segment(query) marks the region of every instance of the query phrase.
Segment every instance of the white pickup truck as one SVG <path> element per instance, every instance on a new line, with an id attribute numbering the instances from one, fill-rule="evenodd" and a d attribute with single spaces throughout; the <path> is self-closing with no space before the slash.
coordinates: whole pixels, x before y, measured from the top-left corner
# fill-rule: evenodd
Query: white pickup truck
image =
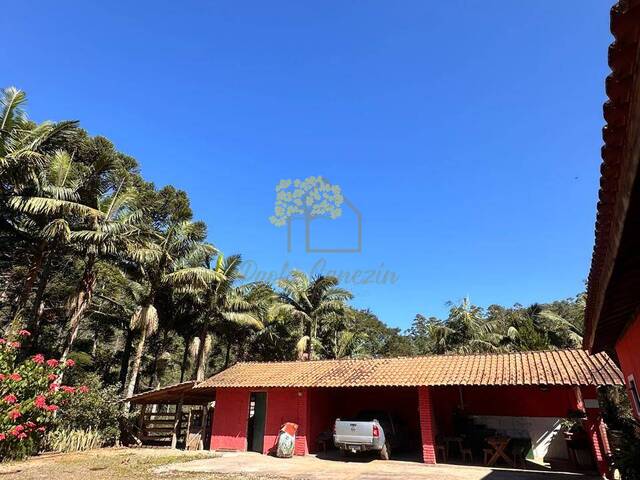
<path id="1" fill-rule="evenodd" d="M 377 411 L 363 411 L 351 419 L 336 419 L 334 429 L 334 443 L 336 447 L 345 452 L 359 452 L 376 450 L 380 452 L 380 458 L 387 461 L 390 457 L 392 443 L 395 444 L 395 439 L 398 437 L 397 424 L 388 413 Z"/>

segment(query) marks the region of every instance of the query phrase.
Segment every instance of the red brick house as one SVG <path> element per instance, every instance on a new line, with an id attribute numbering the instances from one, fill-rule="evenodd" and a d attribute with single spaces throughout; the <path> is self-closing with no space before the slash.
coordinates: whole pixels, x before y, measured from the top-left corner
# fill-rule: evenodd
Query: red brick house
<path id="1" fill-rule="evenodd" d="M 594 250 L 589 278 L 585 326 L 584 347 L 592 352 L 608 351 L 618 362 L 623 372 L 635 415 L 640 418 L 640 301 L 640 179 L 638 172 L 640 157 L 640 0 L 626 0 L 614 5 L 611 15 L 611 30 L 615 40 L 609 48 L 609 64 L 612 71 L 605 83 L 608 100 L 604 105 L 605 126 L 603 130 L 602 164 Z"/>
<path id="2" fill-rule="evenodd" d="M 607 467 L 603 453 L 609 450 L 598 408 L 596 388 L 602 385 L 622 385 L 621 373 L 606 354 L 590 355 L 581 349 L 501 354 L 449 355 L 378 359 L 321 360 L 304 362 L 240 363 L 194 386 L 193 391 L 215 391 L 215 412 L 212 419 L 210 448 L 218 450 L 252 450 L 267 454 L 274 448 L 280 427 L 285 421 L 299 424 L 295 453 L 301 455 L 318 451 L 320 434 L 331 430 L 336 417 L 353 415 L 361 410 L 385 410 L 399 416 L 409 428 L 409 432 L 425 463 L 436 463 L 436 434 L 452 435 L 454 414 L 457 410 L 503 430 L 524 429 L 532 439 L 534 456 L 544 457 L 553 448 L 562 450 L 562 445 L 553 444 L 553 433 L 559 431 L 559 421 L 573 411 L 586 411 L 585 427 L 589 434 L 594 458 L 601 473 L 605 473 Z"/>

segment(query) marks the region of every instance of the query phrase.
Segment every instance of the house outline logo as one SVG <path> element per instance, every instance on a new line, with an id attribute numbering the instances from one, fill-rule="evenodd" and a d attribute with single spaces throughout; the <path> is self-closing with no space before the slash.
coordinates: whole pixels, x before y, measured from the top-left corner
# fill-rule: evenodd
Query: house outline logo
<path id="1" fill-rule="evenodd" d="M 294 180 L 286 179 L 280 181 L 276 186 L 276 198 L 273 215 L 269 217 L 270 222 L 277 227 L 287 226 L 287 252 L 292 252 L 292 223 L 293 219 L 302 217 L 305 222 L 305 252 L 310 253 L 360 253 L 362 249 L 362 213 L 350 200 L 343 195 L 339 185 L 332 184 L 325 178 L 321 176 L 310 176 L 303 180 L 299 179 Z M 356 247 L 324 248 L 313 247 L 311 240 L 312 235 L 311 225 L 314 220 L 328 217 L 332 220 L 342 217 L 343 212 L 343 206 L 352 212 L 356 219 Z"/>

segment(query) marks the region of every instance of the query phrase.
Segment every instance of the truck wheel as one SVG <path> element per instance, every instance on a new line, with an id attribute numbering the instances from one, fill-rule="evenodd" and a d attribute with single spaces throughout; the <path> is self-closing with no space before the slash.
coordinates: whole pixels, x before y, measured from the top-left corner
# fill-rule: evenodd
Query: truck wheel
<path id="1" fill-rule="evenodd" d="M 380 452 L 380 458 L 383 460 L 389 460 L 390 458 L 390 447 L 388 442 L 385 442 L 384 446 L 383 447 Z"/>

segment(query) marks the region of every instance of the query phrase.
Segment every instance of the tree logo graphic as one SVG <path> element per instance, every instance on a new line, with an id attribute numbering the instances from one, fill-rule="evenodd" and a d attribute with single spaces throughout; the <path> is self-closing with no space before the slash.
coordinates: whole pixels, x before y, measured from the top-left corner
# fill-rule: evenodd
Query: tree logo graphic
<path id="1" fill-rule="evenodd" d="M 307 252 L 360 252 L 362 239 L 361 222 L 361 215 L 359 211 L 349 200 L 345 198 L 339 185 L 332 184 L 321 176 L 310 176 L 303 180 L 299 179 L 292 180 L 283 178 L 275 187 L 276 197 L 274 213 L 269 219 L 272 224 L 278 227 L 287 226 L 287 249 L 291 253 L 291 222 L 294 217 L 304 217 L 305 225 L 305 243 Z M 323 217 L 335 220 L 343 215 L 343 205 L 352 211 L 357 217 L 357 248 L 311 248 L 311 223 L 314 219 Z"/>

